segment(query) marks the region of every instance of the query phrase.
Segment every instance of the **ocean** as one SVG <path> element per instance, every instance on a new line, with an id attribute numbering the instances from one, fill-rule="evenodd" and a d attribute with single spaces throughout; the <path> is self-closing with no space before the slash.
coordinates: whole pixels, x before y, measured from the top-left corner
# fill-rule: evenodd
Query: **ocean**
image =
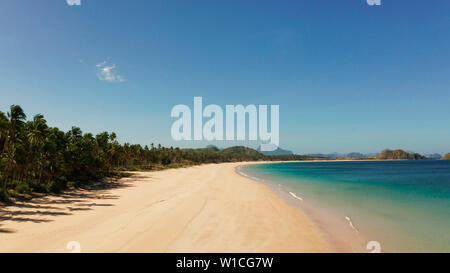
<path id="1" fill-rule="evenodd" d="M 307 214 L 314 214 L 312 218 L 325 233 L 338 235 L 334 230 L 334 225 L 327 224 L 327 215 L 331 215 L 351 227 L 354 233 L 368 242 L 372 241 L 379 242 L 382 252 L 450 252 L 450 161 L 438 160 L 420 160 L 416 161 L 345 161 L 323 162 L 301 162 L 248 165 L 240 167 L 241 172 L 259 181 L 269 184 L 273 188 L 284 192 L 284 198 L 290 198 L 289 203 L 297 202 L 300 207 L 317 209 L 307 209 Z"/>

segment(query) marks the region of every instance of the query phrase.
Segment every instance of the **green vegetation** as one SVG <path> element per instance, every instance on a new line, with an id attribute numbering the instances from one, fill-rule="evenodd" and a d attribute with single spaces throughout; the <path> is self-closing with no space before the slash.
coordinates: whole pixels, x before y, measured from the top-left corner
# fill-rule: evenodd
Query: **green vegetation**
<path id="1" fill-rule="evenodd" d="M 6 201 L 11 196 L 16 196 L 34 192 L 46 193 L 51 192 L 59 192 L 69 187 L 75 187 L 88 184 L 106 177 L 119 177 L 125 175 L 120 171 L 131 170 L 154 170 L 181 167 L 204 163 L 234 162 L 256 160 L 297 160 L 310 159 L 306 156 L 291 155 L 273 156 L 265 156 L 257 151 L 246 147 L 233 147 L 221 150 L 213 146 L 202 149 L 192 149 L 168 148 L 154 145 L 142 147 L 141 145 L 121 144 L 116 140 L 116 134 L 106 132 L 95 135 L 88 133 L 83 133 L 80 128 L 74 127 L 66 133 L 57 128 L 48 126 L 44 116 L 40 114 L 34 116 L 33 120 L 27 121 L 25 113 L 20 106 L 13 105 L 7 114 L 0 111 L 0 201 Z"/>
<path id="2" fill-rule="evenodd" d="M 441 158 L 445 160 L 450 160 L 450 153 L 448 153 L 443 157 Z"/>
<path id="3" fill-rule="evenodd" d="M 420 160 L 425 159 L 427 158 L 417 153 L 409 153 L 404 151 L 400 149 L 398 149 L 393 151 L 391 150 L 387 150 L 383 151 L 380 155 L 378 155 L 377 159 L 386 160 Z"/>

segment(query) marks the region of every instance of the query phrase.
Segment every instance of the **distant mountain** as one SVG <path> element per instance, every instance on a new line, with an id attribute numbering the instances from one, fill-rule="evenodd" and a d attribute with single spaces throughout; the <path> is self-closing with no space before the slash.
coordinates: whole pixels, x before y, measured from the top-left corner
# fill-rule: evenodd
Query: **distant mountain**
<path id="1" fill-rule="evenodd" d="M 220 151 L 221 154 L 228 155 L 233 155 L 238 156 L 236 155 L 242 156 L 248 158 L 258 159 L 262 159 L 264 156 L 263 154 L 251 148 L 246 147 L 242 146 L 236 146 L 232 147 L 226 148 Z"/>
<path id="2" fill-rule="evenodd" d="M 306 160 L 318 159 L 317 157 L 313 157 L 302 155 L 298 155 L 294 154 L 290 151 L 279 148 L 271 153 L 264 154 L 257 150 L 250 148 L 242 146 L 236 146 L 220 149 L 214 145 L 210 145 L 204 148 L 189 148 L 183 149 L 183 151 L 189 153 L 191 157 L 197 160 L 204 159 L 209 159 L 209 162 L 226 162 L 249 161 L 257 161 L 261 160 L 278 161 Z"/>
<path id="3" fill-rule="evenodd" d="M 348 154 L 347 153 L 346 158 L 351 159 L 364 159 L 368 158 L 368 156 L 358 152 L 353 152 Z"/>
<path id="4" fill-rule="evenodd" d="M 421 155 L 417 153 L 409 153 L 404 151 L 400 149 L 398 149 L 393 151 L 391 150 L 386 150 L 381 153 L 377 158 L 377 159 L 388 160 L 418 160 L 427 159 L 426 157 Z"/>
<path id="5" fill-rule="evenodd" d="M 335 153 L 329 154 L 316 153 L 312 154 L 308 154 L 307 156 L 314 157 L 318 158 L 332 160 L 336 160 L 339 156 L 339 158 L 343 158 L 347 155 L 343 154 Z"/>
<path id="6" fill-rule="evenodd" d="M 263 154 L 268 156 L 275 155 L 292 155 L 293 153 L 293 152 L 289 150 L 285 150 L 279 147 L 276 150 L 272 151 L 261 151 L 261 147 L 258 147 L 257 151 Z"/>
<path id="7" fill-rule="evenodd" d="M 447 153 L 446 155 L 441 158 L 445 160 L 450 160 L 450 153 Z"/>
<path id="8" fill-rule="evenodd" d="M 442 155 L 441 155 L 437 153 L 433 154 L 426 154 L 425 156 L 429 159 L 437 160 L 442 158 Z"/>
<path id="9" fill-rule="evenodd" d="M 210 145 L 206 146 L 207 151 L 208 150 L 215 151 L 219 151 L 220 150 L 217 146 L 213 145 Z"/>

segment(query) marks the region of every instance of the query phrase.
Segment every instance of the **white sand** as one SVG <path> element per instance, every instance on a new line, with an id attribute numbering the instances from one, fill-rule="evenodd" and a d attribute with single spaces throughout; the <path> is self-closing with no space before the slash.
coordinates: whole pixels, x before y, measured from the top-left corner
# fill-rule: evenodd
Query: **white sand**
<path id="1" fill-rule="evenodd" d="M 79 190 L 61 195 L 34 199 L 30 202 L 20 203 L 16 206 L 0 208 L 0 252 L 70 252 L 65 248 L 70 241 L 80 242 L 81 252 L 318 252 L 329 251 L 327 244 L 318 230 L 303 212 L 289 205 L 264 185 L 239 175 L 235 171 L 235 167 L 244 163 L 223 163 L 154 172 L 136 172 L 134 177 L 122 179 L 119 187 L 101 190 Z"/>

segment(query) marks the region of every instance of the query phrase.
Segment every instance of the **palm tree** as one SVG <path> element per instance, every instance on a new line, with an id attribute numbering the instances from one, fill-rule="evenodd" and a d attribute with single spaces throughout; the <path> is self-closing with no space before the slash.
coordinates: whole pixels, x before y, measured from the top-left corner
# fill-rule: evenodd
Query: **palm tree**
<path id="1" fill-rule="evenodd" d="M 34 146 L 40 146 L 44 141 L 44 135 L 47 128 L 46 121 L 43 115 L 42 114 L 39 114 L 35 115 L 30 127 L 27 135 L 30 145 L 30 149 Z"/>
<path id="2" fill-rule="evenodd" d="M 12 105 L 10 108 L 10 112 L 7 113 L 6 127 L 7 129 L 7 135 L 3 149 L 7 151 L 4 155 L 6 164 L 3 178 L 5 187 L 11 172 L 14 174 L 16 173 L 16 148 L 17 136 L 23 126 L 25 122 L 26 116 L 21 107 L 17 105 Z"/>
<path id="3" fill-rule="evenodd" d="M 2 154 L 4 149 L 4 145 L 8 135 L 8 130 L 7 132 L 8 125 L 8 121 L 7 117 L 4 113 L 0 111 L 0 158 Z"/>
<path id="4" fill-rule="evenodd" d="M 27 168 L 30 162 L 33 162 L 33 159 L 35 159 L 35 153 L 33 153 L 33 148 L 38 148 L 36 153 L 37 157 L 37 164 L 33 164 L 33 166 L 37 166 L 37 171 L 39 174 L 39 178 L 38 182 L 39 184 L 41 179 L 42 173 L 42 169 L 44 158 L 44 154 L 41 148 L 45 140 L 45 136 L 47 128 L 46 121 L 41 113 L 34 116 L 33 121 L 29 123 L 29 128 L 27 128 L 27 137 L 29 144 L 28 150 L 28 154 L 25 167 Z"/>
<path id="5" fill-rule="evenodd" d="M 2 163 L 4 163 L 5 167 L 4 175 L 3 180 L 3 190 L 6 191 L 9 175 L 14 169 L 16 167 L 17 163 L 15 159 L 16 155 L 16 150 L 15 146 L 12 144 L 7 147 L 5 152 L 2 158 Z"/>
<path id="6" fill-rule="evenodd" d="M 7 115 L 8 117 L 8 126 L 10 141 L 14 144 L 15 144 L 17 136 L 17 134 L 23 126 L 25 123 L 26 116 L 21 107 L 17 105 L 12 105 L 10 108 L 10 113 L 9 111 Z"/>

